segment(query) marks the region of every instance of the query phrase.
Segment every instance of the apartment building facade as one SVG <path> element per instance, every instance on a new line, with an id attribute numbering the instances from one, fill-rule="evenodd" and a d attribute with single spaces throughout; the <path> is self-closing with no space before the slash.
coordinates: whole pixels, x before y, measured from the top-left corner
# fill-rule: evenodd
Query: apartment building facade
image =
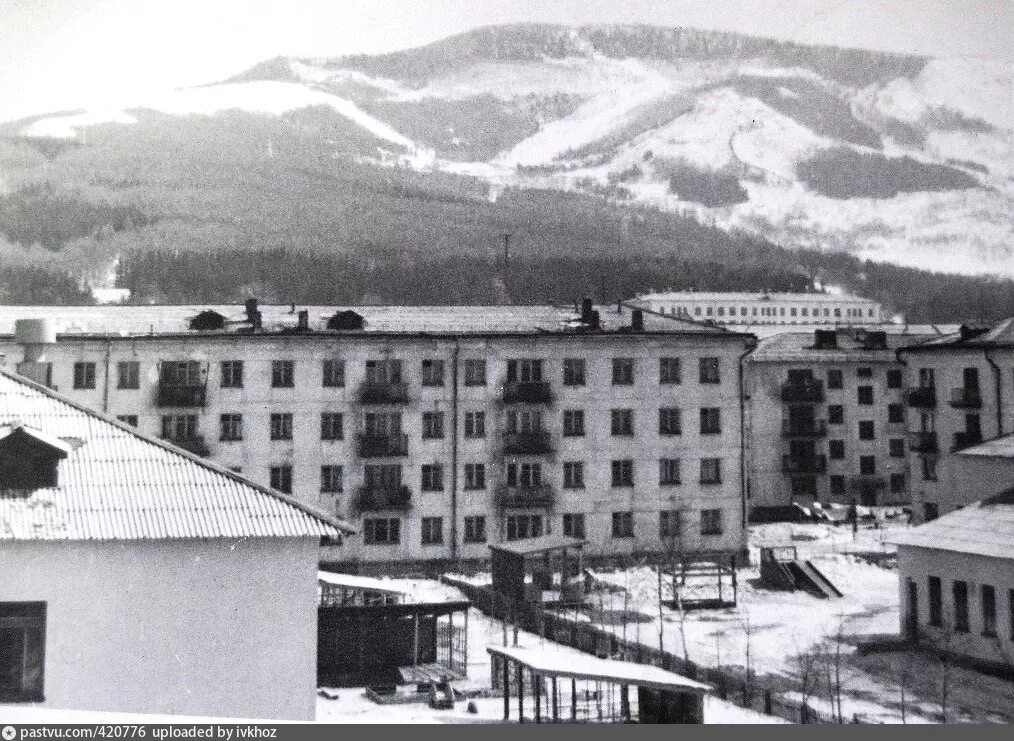
<path id="1" fill-rule="evenodd" d="M 84 332 L 7 338 L 0 347 L 8 362 L 72 398 L 240 472 L 255 481 L 322 506 L 354 523 L 361 534 L 326 552 L 325 560 L 368 563 L 472 560 L 488 557 L 488 544 L 556 532 L 587 539 L 589 557 L 658 552 L 675 547 L 694 553 L 734 553 L 745 549 L 742 491 L 742 440 L 739 362 L 753 338 L 713 327 L 642 314 L 624 307 L 595 308 L 587 303 L 577 311 L 550 307 L 364 307 L 342 312 L 324 306 L 290 314 L 287 307 L 240 308 L 164 307 L 155 318 L 147 308 L 105 307 L 72 310 Z"/>
<path id="2" fill-rule="evenodd" d="M 1014 318 L 1009 318 L 987 329 L 961 328 L 957 333 L 903 348 L 898 354 L 906 368 L 907 402 L 914 443 L 909 450 L 914 511 L 917 520 L 928 521 L 976 500 L 980 493 L 978 487 L 968 485 L 969 464 L 959 453 L 985 441 L 1003 437 L 1014 430 Z"/>
<path id="3" fill-rule="evenodd" d="M 797 503 L 832 502 L 866 505 L 900 504 L 908 502 L 909 474 L 906 453 L 909 444 L 905 405 L 905 368 L 895 355 L 898 347 L 927 338 L 917 335 L 839 329 L 775 334 L 762 340 L 744 363 L 747 404 L 747 495 L 750 512 L 759 519 Z"/>
<path id="4" fill-rule="evenodd" d="M 875 301 L 851 295 L 813 292 L 807 293 L 689 292 L 654 293 L 639 295 L 627 303 L 632 306 L 671 316 L 721 324 L 742 325 L 798 324 L 803 325 L 875 325 L 884 321 L 882 307 Z"/>

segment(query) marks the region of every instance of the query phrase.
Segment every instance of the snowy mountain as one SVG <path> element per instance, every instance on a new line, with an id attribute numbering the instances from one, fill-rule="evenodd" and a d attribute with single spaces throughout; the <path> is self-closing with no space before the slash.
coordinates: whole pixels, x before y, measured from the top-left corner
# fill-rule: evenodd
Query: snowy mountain
<path id="1" fill-rule="evenodd" d="M 249 159 L 287 157 L 286 137 L 316 137 L 316 156 L 351 157 L 359 165 L 419 172 L 424 181 L 456 176 L 487 184 L 489 200 L 506 189 L 548 190 L 594 196 L 610 203 L 693 216 L 705 223 L 753 234 L 784 246 L 845 251 L 874 260 L 952 272 L 1014 274 L 1014 77 L 1009 66 L 984 60 L 923 58 L 865 51 L 803 46 L 731 34 L 636 26 L 566 28 L 522 25 L 480 29 L 417 49 L 392 54 L 331 59 L 278 58 L 225 82 L 160 96 L 129 110 L 47 116 L 8 125 L 4 131 L 12 142 L 52 140 L 55 154 L 40 146 L 71 183 L 90 165 L 97 171 L 149 134 L 129 134 L 131 128 L 193 126 L 198 117 L 213 122 L 232 118 L 223 147 L 248 133 Z M 0 155 L 0 181 L 33 179 Z M 146 168 L 136 166 L 127 180 L 141 178 Z M 191 147 L 190 139 L 177 137 L 174 146 Z M 237 129 L 235 116 L 249 116 Z"/>

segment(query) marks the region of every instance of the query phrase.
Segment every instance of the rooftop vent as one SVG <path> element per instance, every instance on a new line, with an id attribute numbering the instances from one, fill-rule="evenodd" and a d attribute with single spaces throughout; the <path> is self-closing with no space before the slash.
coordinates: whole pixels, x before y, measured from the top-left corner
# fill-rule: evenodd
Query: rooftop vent
<path id="1" fill-rule="evenodd" d="M 870 350 L 888 350 L 887 339 L 887 333 L 884 331 L 865 331 L 862 336 L 861 342 L 863 349 Z"/>
<path id="2" fill-rule="evenodd" d="M 299 311 L 297 315 L 297 331 L 304 332 L 309 331 L 309 311 L 304 309 Z"/>
<path id="3" fill-rule="evenodd" d="M 245 309 L 248 321 L 253 329 L 257 330 L 261 329 L 262 323 L 262 317 L 261 313 L 258 309 L 258 300 L 255 298 L 248 298 L 245 303 Z"/>
<path id="4" fill-rule="evenodd" d="M 838 349 L 837 334 L 835 330 L 824 330 L 818 329 L 814 331 L 814 349 Z"/>
<path id="5" fill-rule="evenodd" d="M 982 328 L 972 327 L 965 325 L 961 325 L 959 328 L 960 339 L 963 341 L 972 340 L 984 334 L 990 330 L 987 328 Z"/>
<path id="6" fill-rule="evenodd" d="M 208 309 L 201 312 L 192 319 L 189 324 L 190 329 L 202 331 L 213 330 L 220 330 L 225 327 L 226 317 L 216 311 Z"/>
<path id="7" fill-rule="evenodd" d="M 632 312 L 632 330 L 635 332 L 644 332 L 644 315 L 642 309 L 634 309 Z"/>
<path id="8" fill-rule="evenodd" d="M 343 310 L 335 313 L 328 321 L 326 326 L 328 330 L 343 331 L 361 331 L 365 328 L 366 322 L 363 316 L 352 310 Z"/>
<path id="9" fill-rule="evenodd" d="M 36 489 L 57 487 L 58 483 L 58 462 L 66 457 L 74 447 L 60 439 L 16 423 L 6 428 L 0 427 L 0 490 L 27 493 Z"/>

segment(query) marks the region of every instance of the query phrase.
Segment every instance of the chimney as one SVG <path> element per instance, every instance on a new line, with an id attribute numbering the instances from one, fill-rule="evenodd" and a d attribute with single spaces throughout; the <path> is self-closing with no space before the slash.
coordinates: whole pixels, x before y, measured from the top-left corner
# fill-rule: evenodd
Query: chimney
<path id="1" fill-rule="evenodd" d="M 298 317 L 297 330 L 303 332 L 309 331 L 309 311 L 305 309 L 298 311 Z"/>
<path id="2" fill-rule="evenodd" d="M 632 313 L 632 330 L 635 332 L 644 332 L 644 320 L 643 311 L 640 309 L 634 309 Z"/>
<path id="3" fill-rule="evenodd" d="M 824 330 L 818 329 L 814 331 L 814 349 L 838 349 L 837 334 L 836 330 Z"/>
<path id="4" fill-rule="evenodd" d="M 247 319 L 250 323 L 254 323 L 256 314 L 258 313 L 258 299 L 254 298 L 248 298 L 245 302 L 245 308 Z"/>
<path id="5" fill-rule="evenodd" d="M 20 319 L 15 321 L 15 342 L 24 348 L 24 360 L 16 365 L 17 374 L 42 385 L 52 388 L 52 363 L 48 358 L 47 352 L 56 345 L 56 329 L 51 319 Z"/>
<path id="6" fill-rule="evenodd" d="M 587 324 L 592 324 L 593 304 L 592 298 L 583 298 L 581 305 L 581 322 Z"/>

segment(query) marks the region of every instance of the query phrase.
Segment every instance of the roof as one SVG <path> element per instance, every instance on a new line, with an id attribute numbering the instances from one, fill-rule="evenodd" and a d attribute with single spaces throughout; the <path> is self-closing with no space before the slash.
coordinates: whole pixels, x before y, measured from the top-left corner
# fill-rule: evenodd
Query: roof
<path id="1" fill-rule="evenodd" d="M 310 332 L 317 334 L 398 334 L 402 335 L 519 334 L 571 333 L 583 328 L 575 306 L 301 306 L 260 304 L 257 309 L 261 312 L 263 330 L 256 335 L 270 335 L 280 332 L 295 333 L 300 309 L 308 311 Z M 52 319 L 59 333 L 66 335 L 132 336 L 173 335 L 213 336 L 236 335 L 239 328 L 247 331 L 240 336 L 250 336 L 244 305 L 110 305 L 88 306 L 0 306 L 0 334 L 12 334 L 17 319 Z M 725 335 L 736 338 L 736 333 L 713 325 L 644 312 L 645 333 Z M 596 307 L 602 328 L 610 332 L 629 330 L 632 319 L 632 308 L 614 305 Z M 327 330 L 327 321 L 338 312 L 352 310 L 364 317 L 366 326 L 357 330 Z M 189 329 L 191 319 L 209 310 L 226 316 L 226 329 L 202 331 Z"/>
<path id="2" fill-rule="evenodd" d="M 1014 458 L 1014 434 L 1012 434 L 983 442 L 960 450 L 955 453 L 958 455 L 972 457 L 981 457 Z"/>
<path id="3" fill-rule="evenodd" d="M 927 335 L 909 334 L 885 333 L 886 349 L 866 350 L 859 338 L 864 330 L 840 329 L 836 332 L 838 345 L 838 349 L 816 349 L 814 345 L 815 337 L 813 332 L 784 332 L 767 337 L 759 341 L 758 346 L 748 358 L 750 362 L 786 362 L 819 360 L 827 362 L 897 362 L 896 351 L 906 345 L 926 339 Z M 833 327 L 826 330 L 833 331 Z"/>
<path id="4" fill-rule="evenodd" d="M 836 303 L 855 302 L 876 305 L 877 301 L 847 294 L 836 294 L 817 292 L 800 293 L 780 292 L 705 292 L 687 291 L 685 292 L 656 292 L 638 295 L 635 300 L 692 301 L 796 301 L 808 303 Z"/>
<path id="5" fill-rule="evenodd" d="M 663 690 L 669 690 L 702 694 L 712 691 L 710 686 L 652 665 L 600 658 L 572 649 L 545 644 L 531 647 L 514 646 L 510 647 L 491 645 L 486 648 L 488 653 L 521 663 L 540 675 L 610 682 L 640 686 Z"/>
<path id="6" fill-rule="evenodd" d="M 1014 559 L 1014 488 L 956 510 L 894 537 L 896 545 L 917 547 L 1006 559 Z"/>
<path id="7" fill-rule="evenodd" d="M 929 351 L 943 349 L 965 349 L 978 350 L 998 348 L 1014 349 L 1014 317 L 1010 317 L 996 323 L 990 327 L 976 329 L 962 325 L 953 332 L 942 337 L 935 338 L 905 348 L 905 352 L 914 351 Z"/>
<path id="8" fill-rule="evenodd" d="M 937 338 L 958 331 L 958 324 L 900 324 L 892 323 L 858 324 L 854 326 L 848 324 L 766 323 L 747 323 L 727 322 L 721 325 L 733 331 L 751 334 L 762 340 L 774 335 L 790 333 L 808 333 L 811 337 L 814 330 L 833 330 L 846 331 L 859 329 L 884 332 L 889 335 L 904 335 L 908 344 L 925 341 L 926 339 Z"/>
<path id="9" fill-rule="evenodd" d="M 132 428 L 68 400 L 42 386 L 0 371 L 0 425 L 40 431 L 40 435 L 81 442 L 58 463 L 59 486 L 34 490 L 27 494 L 0 491 L 0 541 L 126 540 L 267 537 L 317 537 L 338 538 L 353 530 L 344 522 L 295 499 L 265 487 L 166 442 L 145 436 Z"/>
<path id="10" fill-rule="evenodd" d="M 380 579 L 364 576 L 330 572 L 321 570 L 318 574 L 318 580 L 327 584 L 348 589 L 373 591 L 402 596 L 407 596 L 406 590 L 393 588 L 390 583 Z"/>
<path id="11" fill-rule="evenodd" d="M 556 549 L 569 548 L 579 548 L 587 542 L 581 539 L 560 535 L 551 534 L 538 537 L 492 544 L 488 547 L 492 550 L 498 550 L 520 555 L 529 555 Z"/>

